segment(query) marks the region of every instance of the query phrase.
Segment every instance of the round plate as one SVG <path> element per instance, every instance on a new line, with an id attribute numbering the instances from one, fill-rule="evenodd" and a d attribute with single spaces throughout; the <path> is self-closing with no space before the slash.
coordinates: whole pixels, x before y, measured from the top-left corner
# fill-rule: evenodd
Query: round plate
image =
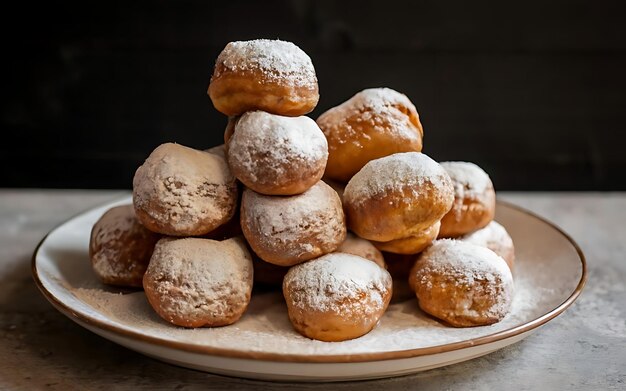
<path id="1" fill-rule="evenodd" d="M 255 292 L 245 315 L 234 325 L 217 328 L 187 329 L 175 327 L 161 320 L 150 307 L 142 291 L 129 291 L 108 287 L 100 283 L 92 270 L 88 255 L 88 246 L 91 227 L 106 210 L 115 205 L 131 203 L 130 196 L 121 200 L 98 207 L 76 216 L 50 232 L 37 248 L 33 257 L 32 270 L 35 281 L 43 294 L 57 309 L 82 326 L 110 340 L 157 359 L 183 366 L 215 373 L 259 379 L 310 381 L 336 381 L 377 378 L 406 374 L 459 362 L 483 355 L 523 339 L 538 328 L 564 311 L 580 295 L 586 279 L 586 264 L 581 250 L 571 238 L 554 225 L 535 215 L 510 204 L 498 201 L 496 218 L 510 233 L 516 246 L 515 297 L 510 313 L 499 323 L 489 326 L 453 329 L 420 312 L 415 298 L 391 305 L 375 329 L 363 337 L 348 341 L 331 343 L 311 340 L 297 334 L 290 325 L 281 292 Z"/>

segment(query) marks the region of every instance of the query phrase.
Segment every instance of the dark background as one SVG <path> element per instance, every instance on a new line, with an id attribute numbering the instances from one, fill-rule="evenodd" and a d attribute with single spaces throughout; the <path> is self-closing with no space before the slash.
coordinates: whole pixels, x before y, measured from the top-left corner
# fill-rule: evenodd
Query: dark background
<path id="1" fill-rule="evenodd" d="M 135 169 L 156 145 L 169 140 L 202 149 L 221 143 L 226 118 L 213 109 L 206 92 L 215 58 L 228 41 L 261 38 L 278 38 L 295 42 L 311 56 L 318 75 L 321 98 L 312 118 L 367 87 L 386 86 L 405 92 L 418 108 L 425 130 L 425 153 L 438 160 L 473 160 L 490 173 L 498 190 L 626 190 L 626 125 L 626 17 L 624 1 L 528 1 L 479 3 L 468 1 L 227 1 L 196 0 L 192 1 L 103 1 L 17 2 L 3 12 L 1 28 L 3 40 L 0 163 L 3 187 L 129 188 Z"/>

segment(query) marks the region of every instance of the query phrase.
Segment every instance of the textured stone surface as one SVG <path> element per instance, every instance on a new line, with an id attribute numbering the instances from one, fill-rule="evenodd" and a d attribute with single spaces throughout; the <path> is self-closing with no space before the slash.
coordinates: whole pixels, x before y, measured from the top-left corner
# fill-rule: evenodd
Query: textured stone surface
<path id="1" fill-rule="evenodd" d="M 413 388 L 423 390 L 458 389 L 467 390 L 498 389 L 547 390 L 556 389 L 591 390 L 626 389 L 626 242 L 626 193 L 501 193 L 500 197 L 531 210 L 558 224 L 580 244 L 587 258 L 589 269 L 588 284 L 583 294 L 573 307 L 522 342 L 477 359 L 446 367 L 403 377 L 365 382 L 336 384 L 331 387 L 339 390 L 399 389 Z M 52 308 L 34 286 L 30 272 L 30 259 L 35 246 L 50 229 L 78 212 L 127 193 L 107 191 L 0 190 L 0 389 L 94 389 L 261 389 L 328 389 L 328 385 L 260 382 L 217 376 L 164 364 L 121 347 L 82 328 Z"/>

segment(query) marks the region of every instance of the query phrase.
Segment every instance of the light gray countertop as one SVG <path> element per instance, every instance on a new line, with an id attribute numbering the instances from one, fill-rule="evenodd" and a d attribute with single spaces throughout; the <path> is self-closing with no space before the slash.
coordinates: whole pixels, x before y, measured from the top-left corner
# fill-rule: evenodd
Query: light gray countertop
<path id="1" fill-rule="evenodd" d="M 52 190 L 6 190 L 0 190 L 0 389 L 49 389 L 53 390 L 86 389 L 234 389 L 317 389 L 368 390 L 372 389 L 469 390 L 511 389 L 530 390 L 601 390 L 626 390 L 626 193 L 499 193 L 500 198 L 524 207 L 556 223 L 576 240 L 586 255 L 589 272 L 587 285 L 581 297 L 570 309 L 521 342 L 477 359 L 408 376 L 374 381 L 327 384 L 272 383 L 224 377 L 176 367 L 148 358 L 110 342 L 82 328 L 54 309 L 38 291 L 31 277 L 30 261 L 35 246 L 49 230 L 80 211 L 128 193 L 119 191 Z"/>

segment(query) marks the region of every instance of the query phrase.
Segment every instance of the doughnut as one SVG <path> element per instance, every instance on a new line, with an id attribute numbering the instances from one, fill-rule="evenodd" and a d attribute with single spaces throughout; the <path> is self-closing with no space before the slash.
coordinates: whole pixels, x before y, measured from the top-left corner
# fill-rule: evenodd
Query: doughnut
<path id="1" fill-rule="evenodd" d="M 133 205 L 124 205 L 111 208 L 106 211 L 94 225 L 91 231 L 89 246 L 89 254 L 95 274 L 106 284 L 133 287 L 141 287 L 143 276 L 150 260 L 155 245 L 161 236 L 148 230 L 136 219 Z"/>
<path id="2" fill-rule="evenodd" d="M 319 181 L 323 175 L 328 155 L 328 148 L 326 139 L 314 120 L 307 117 L 286 117 L 253 110 L 242 115 L 234 126 L 234 132 L 228 143 L 228 161 L 233 173 L 244 185 L 258 193 L 269 195 L 292 195 L 302 193 Z"/>
<path id="3" fill-rule="evenodd" d="M 403 252 L 418 252 L 433 234 L 440 219 L 448 212 L 454 200 L 454 188 L 446 171 L 437 163 L 426 155 L 418 152 L 406 152 L 392 155 L 370 161 L 350 180 L 345 189 L 343 199 L 348 228 L 359 236 L 372 241 L 380 250 Z M 392 242 L 388 245 L 380 242 Z"/>
<path id="4" fill-rule="evenodd" d="M 472 233 L 460 237 L 457 239 L 470 243 L 482 246 L 488 248 L 503 258 L 507 263 L 512 272 L 514 271 L 515 255 L 513 240 L 504 227 L 495 221 L 491 221 L 487 226 Z"/>
<path id="5" fill-rule="evenodd" d="M 309 56 L 297 46 L 290 42 L 276 40 L 258 39 L 260 40 L 229 42 L 218 56 L 207 92 L 215 108 L 222 113 L 229 116 L 240 115 L 248 111 L 260 110 L 275 114 L 289 116 L 301 116 L 313 110 L 319 101 L 318 85 L 314 67 Z"/>
<path id="6" fill-rule="evenodd" d="M 374 262 L 381 267 L 386 269 L 385 261 L 382 254 L 372 243 L 353 234 L 348 231 L 345 241 L 337 248 L 336 252 L 348 253 L 349 254 L 356 255 Z"/>
<path id="7" fill-rule="evenodd" d="M 414 264 L 418 256 L 414 254 L 399 254 L 384 252 L 383 255 L 386 262 L 388 271 L 392 277 L 393 285 L 393 292 L 391 302 L 392 303 L 402 302 L 415 297 L 415 295 L 409 284 L 409 279 L 410 271 Z"/>
<path id="8" fill-rule="evenodd" d="M 493 220 L 495 213 L 496 196 L 493 185 L 488 175 L 477 165 L 467 162 L 442 162 L 441 166 L 447 171 L 454 184 L 455 198 L 452 208 L 442 219 L 439 237 L 444 238 L 458 237 L 484 227 Z"/>
<path id="9" fill-rule="evenodd" d="M 250 300 L 253 281 L 253 270 L 251 257 L 244 242 L 240 237 L 221 241 L 197 238 L 164 238 L 157 243 L 143 280 L 144 289 L 148 301 L 160 317 L 175 325 L 189 328 L 222 326 L 232 324 L 240 318 L 246 309 Z"/>
<path id="10" fill-rule="evenodd" d="M 435 241 L 430 247 L 420 254 L 410 273 L 410 284 L 415 292 L 421 309 L 427 313 L 455 327 L 467 327 L 493 324 L 501 320 L 509 312 L 514 292 L 514 285 L 511 272 L 504 259 L 485 247 L 453 239 L 441 239 Z"/>
<path id="11" fill-rule="evenodd" d="M 329 149 L 329 157 L 325 175 L 330 178 L 345 183 L 365 165 L 368 161 L 400 152 L 421 152 L 423 131 L 416 108 L 405 95 L 388 88 L 373 88 L 361 91 L 345 102 L 340 105 L 330 109 L 318 117 L 317 123 L 328 139 Z"/>
<path id="12" fill-rule="evenodd" d="M 440 222 L 438 221 L 433 225 L 417 234 L 405 238 L 397 239 L 385 242 L 373 241 L 372 242 L 374 246 L 383 251 L 400 254 L 416 254 L 422 251 L 431 244 L 432 241 L 436 239 L 440 228 Z"/>
<path id="13" fill-rule="evenodd" d="M 392 288 L 392 279 L 388 272 L 373 262 L 354 255 L 342 253 L 332 253 L 293 267 L 288 272 L 283 281 L 283 292 L 287 305 L 289 319 L 296 331 L 308 338 L 324 341 L 342 341 L 356 338 L 366 334 L 374 328 L 389 304 Z"/>
<path id="14" fill-rule="evenodd" d="M 210 232 L 229 220 L 235 212 L 238 192 L 236 182 L 225 160 L 217 154 L 192 149 L 178 144 L 166 143 L 157 147 L 137 170 L 133 180 L 133 201 L 137 217 L 144 226 L 154 232 L 172 236 L 199 236 Z"/>
<path id="15" fill-rule="evenodd" d="M 322 181 L 319 182 L 302 194 L 282 197 L 262 195 L 249 189 L 244 190 L 241 208 L 241 224 L 244 235 L 253 251 L 263 260 L 280 266 L 291 266 L 333 251 L 345 240 L 346 234 L 345 220 L 340 199 L 335 191 Z"/>

